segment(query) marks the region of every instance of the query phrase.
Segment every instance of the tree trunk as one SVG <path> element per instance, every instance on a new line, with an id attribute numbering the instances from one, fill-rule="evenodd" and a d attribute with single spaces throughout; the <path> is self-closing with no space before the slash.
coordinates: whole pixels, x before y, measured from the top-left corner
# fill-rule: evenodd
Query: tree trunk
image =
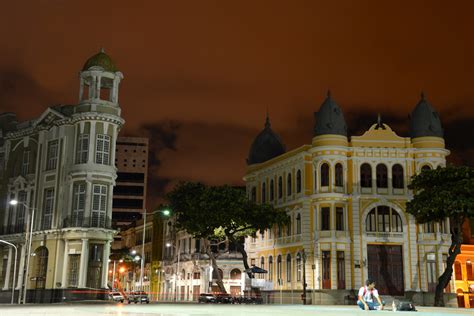
<path id="1" fill-rule="evenodd" d="M 214 253 L 212 253 L 209 241 L 207 239 L 203 239 L 203 242 L 205 250 L 209 258 L 214 271 L 216 271 L 217 278 L 216 282 L 218 286 L 221 293 L 227 293 L 223 283 L 221 274 L 220 274 L 216 259 L 214 255 Z M 212 279 L 212 274 L 211 277 Z"/>
<path id="2" fill-rule="evenodd" d="M 243 245 L 239 242 L 234 240 L 230 240 L 236 245 L 237 250 L 242 254 L 242 259 L 245 270 L 249 271 L 250 268 L 248 264 L 248 256 Z M 248 277 L 252 279 L 254 277 L 253 273 L 249 272 L 247 272 Z"/>
<path id="3" fill-rule="evenodd" d="M 446 269 L 440 277 L 439 277 L 437 286 L 436 287 L 434 303 L 435 306 L 444 307 L 445 305 L 444 301 L 443 292 L 449 283 L 452 277 L 453 270 L 453 266 L 457 255 L 461 252 L 462 236 L 462 224 L 464 219 L 459 216 L 457 217 L 452 217 L 450 221 L 451 241 L 452 239 L 451 245 L 448 252 L 448 256 L 446 264 Z"/>

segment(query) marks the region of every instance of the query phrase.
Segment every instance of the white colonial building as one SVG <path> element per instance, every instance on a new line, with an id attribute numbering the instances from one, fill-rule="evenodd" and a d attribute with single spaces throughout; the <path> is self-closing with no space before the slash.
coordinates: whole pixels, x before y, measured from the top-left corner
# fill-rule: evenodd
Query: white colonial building
<path id="1" fill-rule="evenodd" d="M 124 78 L 103 50 L 86 61 L 80 75 L 79 104 L 53 106 L 46 109 L 39 118 L 20 123 L 16 122 L 15 114 L 7 113 L 0 116 L 2 142 L 0 146 L 0 167 L 1 171 L 0 197 L 1 239 L 14 243 L 20 248 L 17 278 L 12 284 L 14 261 L 12 251 L 4 246 L 0 251 L 3 261 L 0 265 L 1 272 L 2 297 L 6 296 L 13 286 L 22 292 L 22 281 L 26 279 L 27 302 L 51 302 L 104 296 L 104 291 L 97 292 L 89 290 L 107 288 L 107 261 L 109 257 L 110 247 L 115 231 L 111 229 L 113 187 L 116 179 L 115 146 L 117 135 L 124 122 L 118 101 L 120 81 Z M 28 251 L 30 222 L 34 211 L 31 250 Z M 18 200 L 17 206 L 10 205 L 10 200 Z M 89 289 L 81 292 L 76 289 Z"/>

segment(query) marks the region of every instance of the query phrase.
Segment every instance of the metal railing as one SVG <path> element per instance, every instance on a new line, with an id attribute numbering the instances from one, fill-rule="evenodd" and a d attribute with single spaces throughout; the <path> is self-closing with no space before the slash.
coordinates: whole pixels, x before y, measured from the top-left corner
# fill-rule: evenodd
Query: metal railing
<path id="1" fill-rule="evenodd" d="M 112 221 L 111 217 L 103 216 L 94 216 L 90 217 L 78 216 L 69 216 L 65 218 L 64 217 L 61 228 L 72 228 L 76 227 L 87 228 L 100 228 L 111 229 L 112 225 Z"/>

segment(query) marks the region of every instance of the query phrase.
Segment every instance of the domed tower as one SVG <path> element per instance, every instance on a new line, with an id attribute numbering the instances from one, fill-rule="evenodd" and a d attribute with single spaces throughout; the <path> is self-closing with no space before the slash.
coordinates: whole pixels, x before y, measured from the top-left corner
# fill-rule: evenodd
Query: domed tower
<path id="1" fill-rule="evenodd" d="M 326 98 L 320 107 L 319 111 L 315 115 L 315 121 L 313 143 L 314 146 L 329 145 L 347 145 L 347 127 L 342 110 L 340 108 L 332 97 L 329 90 Z"/>
<path id="2" fill-rule="evenodd" d="M 250 165 L 265 162 L 286 152 L 285 147 L 280 138 L 271 128 L 271 126 L 268 114 L 267 115 L 264 129 L 259 133 L 253 142 L 250 149 L 247 161 L 247 164 Z"/>
<path id="3" fill-rule="evenodd" d="M 420 168 L 427 167 L 434 168 L 445 163 L 445 157 L 450 153 L 445 148 L 444 134 L 439 115 L 438 114 L 425 97 L 424 93 L 421 93 L 421 99 L 415 107 L 410 116 L 410 135 L 413 147 L 419 149 L 423 150 L 423 154 L 418 154 L 415 159 L 417 172 Z M 431 148 L 432 152 L 428 153 Z"/>
<path id="4" fill-rule="evenodd" d="M 80 73 L 80 82 L 79 101 L 81 104 L 88 103 L 101 103 L 105 105 L 115 106 L 118 107 L 118 95 L 120 82 L 123 78 L 123 74 L 119 71 L 110 57 L 105 52 L 103 48 L 102 50 L 88 59 L 84 65 L 82 70 Z"/>

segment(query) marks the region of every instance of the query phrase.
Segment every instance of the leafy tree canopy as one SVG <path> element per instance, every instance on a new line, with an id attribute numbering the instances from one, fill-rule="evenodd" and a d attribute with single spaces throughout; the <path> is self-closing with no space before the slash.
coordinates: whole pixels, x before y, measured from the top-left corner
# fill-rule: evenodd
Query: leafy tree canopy
<path id="1" fill-rule="evenodd" d="M 407 212 L 413 215 L 419 223 L 424 223 L 432 221 L 440 221 L 446 218 L 461 217 L 461 218 L 474 217 L 474 169 L 466 166 L 453 166 L 451 165 L 444 168 L 439 168 L 432 170 L 426 170 L 412 178 L 412 182 L 408 187 L 414 191 L 415 196 L 407 205 Z"/>

